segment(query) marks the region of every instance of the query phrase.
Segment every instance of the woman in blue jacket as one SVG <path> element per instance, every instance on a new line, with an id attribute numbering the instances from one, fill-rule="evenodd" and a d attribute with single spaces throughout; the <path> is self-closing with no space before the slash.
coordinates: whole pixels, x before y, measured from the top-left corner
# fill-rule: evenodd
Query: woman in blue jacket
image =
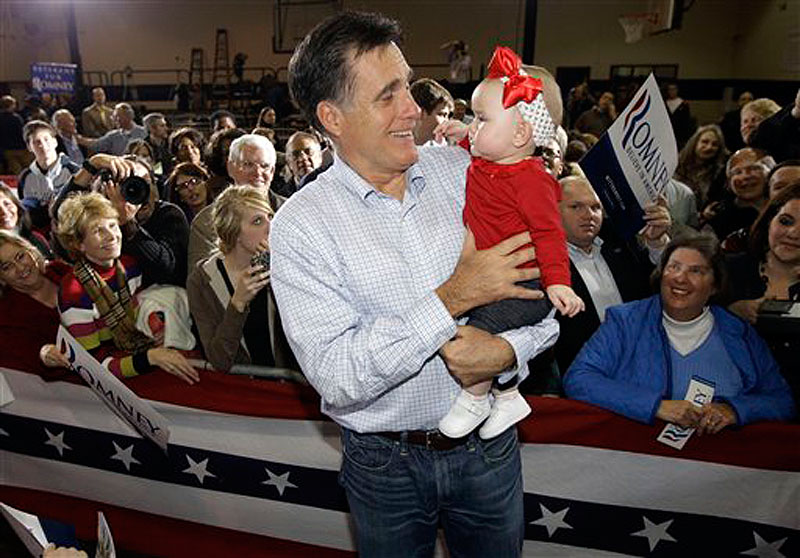
<path id="1" fill-rule="evenodd" d="M 700 433 L 716 433 L 727 426 L 763 420 L 788 420 L 794 417 L 795 408 L 790 391 L 765 343 L 750 325 L 735 317 L 720 306 L 709 305 L 709 300 L 722 291 L 725 280 L 724 265 L 715 238 L 705 235 L 693 235 L 675 239 L 664 251 L 660 264 L 654 273 L 654 282 L 660 286 L 660 295 L 610 308 L 602 325 L 577 356 L 565 377 L 564 385 L 567 396 L 600 406 L 641 422 L 651 423 L 657 418 L 686 427 L 696 427 Z M 694 377 L 715 385 L 714 400 L 701 408 L 684 399 L 689 382 Z"/>

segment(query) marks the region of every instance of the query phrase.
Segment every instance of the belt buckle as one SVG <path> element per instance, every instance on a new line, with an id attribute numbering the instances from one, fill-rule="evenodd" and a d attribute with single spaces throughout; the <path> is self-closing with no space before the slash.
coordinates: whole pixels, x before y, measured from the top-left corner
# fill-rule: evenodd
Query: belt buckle
<path id="1" fill-rule="evenodd" d="M 429 430 L 425 432 L 425 446 L 427 450 L 435 449 L 434 444 L 435 437 L 438 435 L 438 431 L 434 430 Z"/>

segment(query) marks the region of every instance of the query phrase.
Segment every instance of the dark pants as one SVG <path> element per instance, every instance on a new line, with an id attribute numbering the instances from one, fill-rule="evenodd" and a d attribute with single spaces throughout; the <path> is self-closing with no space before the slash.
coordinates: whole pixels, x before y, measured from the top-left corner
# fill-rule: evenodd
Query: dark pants
<path id="1" fill-rule="evenodd" d="M 524 535 L 523 495 L 520 456 L 516 428 L 511 428 L 492 440 L 482 440 L 473 433 L 463 445 L 447 451 L 439 451 L 387 438 L 377 434 L 360 434 L 342 428 L 343 461 L 339 479 L 346 492 L 356 531 L 357 549 L 361 558 L 392 558 L 433 557 L 438 527 L 443 528 L 450 558 L 520 557 Z"/>
<path id="2" fill-rule="evenodd" d="M 534 325 L 547 317 L 553 306 L 546 294 L 543 299 L 533 300 L 513 298 L 503 300 L 476 308 L 469 312 L 467 324 L 478 328 L 493 334 L 530 325 Z M 541 284 L 538 279 L 519 283 L 519 285 L 532 289 L 541 289 Z M 513 388 L 518 384 L 516 378 L 504 385 L 495 386 L 501 390 Z"/>

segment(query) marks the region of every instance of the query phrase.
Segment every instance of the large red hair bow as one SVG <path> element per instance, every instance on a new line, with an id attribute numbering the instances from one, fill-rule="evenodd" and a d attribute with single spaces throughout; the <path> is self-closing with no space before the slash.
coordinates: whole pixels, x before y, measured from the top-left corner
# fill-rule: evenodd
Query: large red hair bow
<path id="1" fill-rule="evenodd" d="M 508 47 L 497 46 L 488 67 L 488 79 L 504 79 L 503 104 L 504 108 L 509 108 L 521 101 L 531 103 L 542 91 L 542 83 L 539 79 L 520 73 L 521 67 L 521 59 Z"/>

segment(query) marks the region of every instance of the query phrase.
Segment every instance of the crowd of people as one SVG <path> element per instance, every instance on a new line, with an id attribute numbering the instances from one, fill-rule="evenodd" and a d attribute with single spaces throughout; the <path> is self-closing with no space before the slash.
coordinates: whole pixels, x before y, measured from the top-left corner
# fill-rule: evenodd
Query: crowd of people
<path id="1" fill-rule="evenodd" d="M 450 89 L 428 77 L 410 83 L 397 23 L 380 15 L 343 12 L 319 24 L 298 47 L 289 66 L 289 90 L 309 125 L 276 146 L 276 111 L 265 107 L 251 132 L 242 130 L 232 112 L 214 112 L 209 137 L 189 126 L 170 130 L 169 117 L 153 111 L 138 121 L 129 103 L 108 104 L 102 88 L 92 90 L 93 103 L 77 117 L 64 108 L 24 121 L 11 97 L 0 98 L 0 135 L 6 174 L 18 174 L 16 188 L 0 185 L 0 330 L 5 340 L 21 334 L 41 338 L 40 363 L 49 368 L 67 364 L 53 342 L 60 323 L 115 376 L 129 378 L 158 368 L 191 385 L 203 379 L 184 354 L 196 350 L 218 371 L 243 363 L 301 370 L 322 396 L 323 410 L 342 426 L 344 457 L 342 476 L 363 555 L 406 555 L 432 547 L 440 521 L 453 554 L 517 556 L 521 543 L 521 480 L 514 425 L 531 411 L 519 392 L 574 397 L 646 423 L 659 419 L 707 433 L 760 420 L 793 420 L 800 387 L 799 336 L 761 327 L 774 302 L 800 299 L 800 95 L 787 107 L 743 92 L 739 112 L 739 148 L 730 154 L 730 115 L 696 128 L 674 82 L 665 88 L 665 101 L 680 149 L 678 167 L 663 196 L 643 209 L 646 226 L 634 240 L 618 236 L 579 162 L 618 116 L 613 93 L 603 90 L 595 98 L 585 82 L 569 92 L 565 108 L 555 78 L 542 67 L 522 66 L 515 54 L 498 49 L 470 100 L 453 97 Z M 701 407 L 684 400 L 690 379 L 699 376 L 717 387 L 713 401 Z M 420 482 L 446 485 L 449 492 L 433 509 L 419 487 Z M 440 450 L 452 456 L 444 472 L 437 460 Z"/>

